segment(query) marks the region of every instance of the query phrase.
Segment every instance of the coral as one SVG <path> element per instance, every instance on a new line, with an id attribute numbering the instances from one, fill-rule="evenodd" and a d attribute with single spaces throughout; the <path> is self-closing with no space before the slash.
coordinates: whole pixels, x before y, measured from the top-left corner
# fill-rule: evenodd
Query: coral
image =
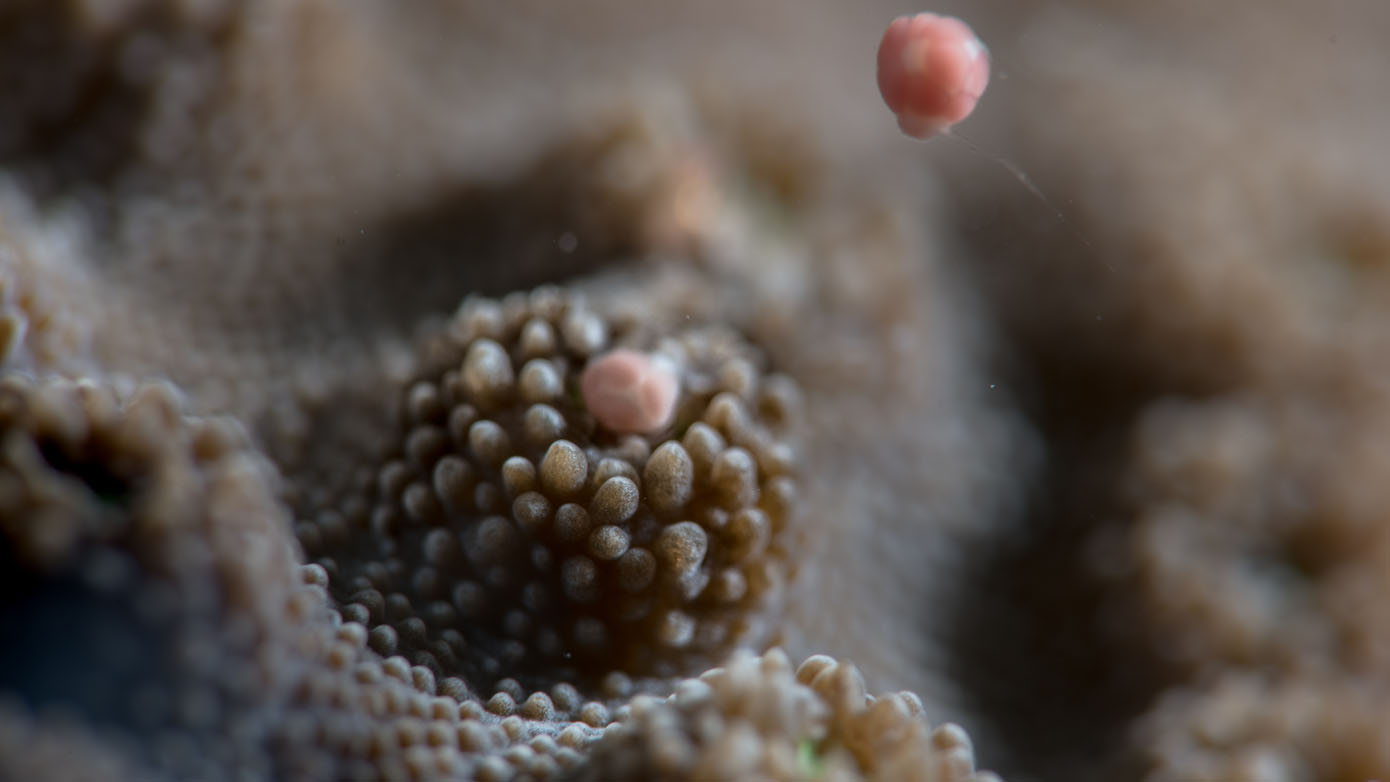
<path id="1" fill-rule="evenodd" d="M 0 622 L 5 628 L 3 690 L 28 709 L 82 716 L 87 728 L 116 743 L 138 745 L 137 760 L 173 777 L 210 774 L 267 773 L 271 764 L 261 745 L 271 729 L 285 682 L 296 674 L 284 664 L 294 631 L 288 608 L 295 556 L 284 534 L 286 519 L 274 502 L 269 470 L 243 445 L 244 437 L 230 421 L 211 419 L 185 422 L 177 395 L 166 385 L 141 386 L 125 399 L 109 386 L 67 381 L 35 383 L 8 376 L 0 390 L 0 487 L 0 530 L 3 534 L 4 599 Z"/>
<path id="2" fill-rule="evenodd" d="M 138 163 L 176 154 L 186 137 L 159 126 L 198 110 L 211 74 L 217 72 L 218 42 L 227 36 L 230 15 L 226 3 L 173 0 L 76 0 L 68 4 L 21 0 L 0 9 L 0 68 L 11 78 L 11 86 L 0 99 L 0 162 L 26 179 L 26 185 L 42 198 L 54 198 L 76 192 L 88 198 L 111 188 Z"/>
<path id="3" fill-rule="evenodd" d="M 33 219 L 33 215 L 13 193 L 0 194 L 0 283 L 0 367 L 50 371 L 62 369 L 77 371 L 89 366 L 90 322 L 82 313 L 85 308 L 95 308 L 97 297 L 89 282 L 83 279 L 75 263 L 76 248 L 62 237 L 62 230 L 25 235 L 11 227 Z"/>
<path id="4" fill-rule="evenodd" d="M 534 734 L 486 713 L 479 704 L 437 694 L 434 675 L 397 657 L 383 660 L 366 649 L 367 631 L 362 625 L 332 621 L 322 568 L 296 565 L 286 517 L 273 499 L 273 472 L 247 448 L 244 434 L 227 420 L 186 418 L 167 386 L 142 386 L 125 398 L 111 387 L 65 381 L 36 383 L 9 376 L 0 390 L 0 422 L 4 430 L 0 517 L 3 521 L 4 593 L 0 621 L 11 641 L 4 650 L 3 685 L 9 703 L 0 713 L 1 770 L 7 778 L 214 779 L 243 777 L 297 779 L 373 778 L 403 769 L 454 779 L 514 767 L 537 774 L 579 761 L 573 749 L 541 741 L 541 752 L 502 752 Z M 74 758 L 60 750 L 66 741 L 92 747 Z M 581 722 L 570 734 L 592 739 L 593 728 Z"/>
<path id="5" fill-rule="evenodd" d="M 921 701 L 911 693 L 869 696 L 857 669 L 825 656 L 810 657 L 794 670 L 784 653 L 775 649 L 759 657 L 745 652 L 696 678 L 679 682 L 666 700 L 644 695 L 634 699 L 591 751 L 589 760 L 568 778 L 578 782 L 612 779 L 913 780 L 920 782 L 985 782 L 998 779 L 990 774 L 975 774 L 971 743 L 959 727 L 948 723 L 931 730 L 923 717 Z"/>
<path id="6" fill-rule="evenodd" d="M 535 693 L 516 714 L 493 714 L 456 678 L 437 679 L 428 668 L 413 666 L 400 656 L 383 657 L 370 650 L 368 628 L 357 622 L 342 622 L 323 597 L 328 575 L 316 565 L 303 567 L 305 603 L 315 621 L 308 623 L 300 649 L 306 654 L 302 677 L 290 689 L 286 707 L 271 737 L 276 762 L 274 778 L 305 780 L 403 778 L 428 779 L 546 779 L 581 762 L 581 749 L 599 735 L 597 728 L 608 722 L 608 711 L 598 703 L 581 704 L 573 688 L 558 685 L 551 694 Z"/>
<path id="7" fill-rule="evenodd" d="M 167 778 L 134 760 L 127 748 L 96 736 L 75 718 L 64 719 L 60 716 L 36 719 L 27 709 L 0 703 L 0 775 L 7 779 L 61 779 L 76 782 L 138 782 L 142 780 L 159 780 Z"/>
<path id="8" fill-rule="evenodd" d="M 1390 676 L 1385 473 L 1390 168 L 1383 153 L 1390 18 L 1384 3 L 1254 2 L 977 2 L 969 8 L 996 78 L 971 115 L 972 155 L 950 138 L 910 145 L 872 92 L 872 47 L 900 6 L 838 0 L 512 2 L 337 0 L 15 0 L 0 9 L 0 288 L 0 777 L 37 780 L 770 778 L 984 780 L 973 759 L 1016 779 L 1371 779 L 1390 775 L 1381 710 Z M 648 416 L 620 421 L 584 377 L 616 379 L 603 356 L 641 356 L 657 373 Z"/>
<path id="9" fill-rule="evenodd" d="M 713 663 L 734 645 L 766 643 L 794 554 L 795 454 L 779 436 L 797 418 L 788 378 L 762 373 L 756 351 L 718 328 L 690 328 L 650 346 L 681 373 L 683 389 L 674 422 L 665 431 L 645 437 L 608 430 L 585 407 L 579 379 L 609 347 L 651 338 L 638 329 L 600 317 L 576 297 L 545 288 L 503 302 L 470 298 L 438 336 L 426 340 L 424 367 L 403 385 L 398 446 L 377 463 L 362 465 L 367 484 L 313 513 L 297 530 L 308 555 L 324 567 L 345 616 L 369 627 L 371 647 L 383 655 L 399 653 L 439 674 L 460 676 L 474 687 L 490 687 L 505 676 L 532 686 L 596 682 L 608 675 L 667 677 Z"/>
<path id="10" fill-rule="evenodd" d="M 1162 653 L 1173 661 L 1200 669 L 1235 664 L 1269 668 L 1353 671 L 1378 676 L 1387 672 L 1390 632 L 1373 605 L 1389 586 L 1390 529 L 1380 522 L 1380 509 L 1368 488 L 1385 482 L 1390 465 L 1379 453 L 1386 430 L 1383 410 L 1315 402 L 1315 396 L 1268 395 L 1193 401 L 1165 400 L 1146 409 L 1136 425 L 1133 466 L 1127 487 L 1138 506 L 1124 543 L 1109 539 L 1099 545 L 1125 548 L 1106 560 L 1115 577 L 1136 579 L 1153 631 L 1164 638 Z M 1334 469 L 1314 455 L 1334 451 L 1342 455 Z"/>
<path id="11" fill-rule="evenodd" d="M 1353 678 L 1316 676 L 1297 681 L 1274 682 L 1256 673 L 1230 673 L 1202 687 L 1171 691 L 1136 725 L 1136 738 L 1148 767 L 1148 778 L 1156 780 L 1250 780 L 1375 779 L 1390 765 L 1383 707 L 1387 693 L 1382 685 L 1369 687 Z"/>
<path id="12" fill-rule="evenodd" d="M 66 778 L 148 779 L 253 775 L 292 779 L 407 777 L 505 779 L 515 774 L 546 779 L 572 767 L 583 778 L 610 778 L 640 753 L 614 750 L 653 730 L 648 699 L 617 709 L 620 728 L 600 733 L 611 711 L 563 682 L 524 697 L 513 679 L 484 703 L 465 682 L 381 650 L 380 631 L 391 625 L 339 620 L 328 609 L 329 573 L 319 565 L 295 566 L 285 519 L 273 499 L 273 473 L 248 449 L 243 436 L 228 420 L 187 418 L 168 386 L 141 386 L 126 396 L 111 387 L 65 381 L 36 383 L 11 375 L 0 389 L 3 466 L 0 476 L 6 578 L 0 623 L 11 629 L 1 684 L 23 708 L 54 715 L 34 722 L 12 707 L 0 712 L 1 767 L 8 775 L 42 773 Z M 798 684 L 784 655 L 776 651 L 757 661 L 745 655 L 678 688 L 672 702 L 717 720 L 756 717 L 784 778 L 798 776 L 797 762 L 824 764 L 842 778 L 920 770 L 930 779 L 963 779 L 974 764 L 958 730 L 927 734 L 915 696 L 867 697 L 856 670 L 818 657 L 801 666 Z M 721 486 L 664 474 L 656 454 L 647 459 L 646 483 L 656 512 L 684 510 Z M 658 533 L 654 560 L 663 568 L 691 552 Z M 753 424 L 726 415 L 718 421 L 734 439 L 756 438 Z M 593 317 L 546 290 L 534 298 L 556 312 Z M 480 310 L 501 315 L 495 304 L 474 301 L 459 319 L 476 327 Z M 690 351 L 692 385 L 699 387 L 702 354 Z M 611 504 L 597 490 L 589 509 L 602 516 Z M 408 396 L 417 410 L 428 406 L 417 382 Z M 659 757 L 670 738 L 653 734 L 647 743 Z M 807 739 L 817 744 L 810 761 L 795 754 Z M 477 663 L 476 638 L 456 649 Z M 74 758 L 60 751 L 72 742 L 91 748 Z M 551 484 L 544 459 L 530 480 Z M 700 472 L 718 472 L 716 456 L 699 462 Z M 457 334 L 469 350 L 487 337 Z M 599 739 L 601 748 L 586 759 L 580 751 Z M 661 645 L 654 639 L 628 641 L 635 648 Z M 514 323 L 536 323 L 524 308 Z M 682 769 L 668 766 L 662 773 L 676 779 Z M 709 345 L 699 334 L 686 343 Z"/>

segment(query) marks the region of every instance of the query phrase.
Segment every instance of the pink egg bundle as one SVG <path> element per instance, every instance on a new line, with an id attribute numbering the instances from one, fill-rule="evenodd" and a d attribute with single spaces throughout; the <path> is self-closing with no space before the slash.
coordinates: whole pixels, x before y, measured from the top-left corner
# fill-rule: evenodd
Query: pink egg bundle
<path id="1" fill-rule="evenodd" d="M 644 353 L 626 349 L 617 349 L 590 362 L 581 376 L 581 392 L 585 405 L 600 425 L 614 432 L 627 433 L 647 433 L 657 431 L 668 425 L 674 412 L 679 389 L 679 382 L 674 371 L 666 364 Z"/>
<path id="2" fill-rule="evenodd" d="M 918 139 L 930 138 L 969 116 L 988 85 L 990 66 L 987 50 L 969 26 L 956 18 L 924 12 L 895 19 L 882 37 L 877 56 L 877 80 L 883 99 L 896 116 L 903 133 Z"/>
<path id="3" fill-rule="evenodd" d="M 956 18 L 925 12 L 895 19 L 882 38 L 877 57 L 877 81 L 884 100 L 897 117 L 900 128 L 911 137 L 927 139 L 968 117 L 988 85 L 990 66 L 987 50 L 968 25 Z M 586 406 L 599 424 L 610 431 L 625 433 L 652 433 L 668 425 L 673 416 L 680 382 L 671 368 L 648 354 L 620 348 L 595 359 L 585 369 L 581 378 L 581 392 Z"/>

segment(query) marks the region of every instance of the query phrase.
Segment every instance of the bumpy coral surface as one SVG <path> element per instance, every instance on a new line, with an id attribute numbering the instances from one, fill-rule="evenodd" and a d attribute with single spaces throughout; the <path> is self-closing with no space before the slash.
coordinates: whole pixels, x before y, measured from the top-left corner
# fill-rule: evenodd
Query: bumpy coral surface
<path id="1" fill-rule="evenodd" d="M 645 337 L 632 324 L 610 323 L 555 289 L 543 289 L 502 303 L 470 298 L 440 336 L 423 348 L 425 366 L 404 386 L 399 446 L 361 471 L 366 484 L 320 509 L 297 530 L 307 554 L 325 569 L 346 617 L 370 627 L 370 647 L 386 656 L 399 651 L 417 663 L 486 688 L 500 679 L 596 684 L 606 677 L 668 677 L 714 664 L 734 646 L 766 644 L 782 602 L 795 547 L 796 455 L 776 434 L 795 418 L 788 377 L 763 376 L 750 347 L 718 329 L 694 329 L 664 338 L 658 348 L 684 379 L 680 409 L 667 432 L 642 437 L 608 429 L 584 407 L 578 368 L 599 358 L 611 345 Z"/>
<path id="2" fill-rule="evenodd" d="M 966 19 L 988 46 L 994 83 L 957 138 L 908 143 L 873 90 L 874 46 L 901 5 L 843 0 L 484 2 L 473 0 L 11 0 L 0 12 L 0 779 L 47 780 L 995 780 L 1062 780 L 1363 780 L 1389 777 L 1390 624 L 1382 605 L 1390 583 L 1390 373 L 1384 360 L 1390 303 L 1389 15 L 1383 2 L 989 2 L 931 9 Z"/>
<path id="3" fill-rule="evenodd" d="M 989 782 L 998 778 L 991 774 L 975 774 L 971 743 L 959 727 L 948 722 L 931 730 L 922 716 L 922 704 L 914 694 L 903 692 L 874 697 L 867 695 L 858 669 L 825 656 L 811 657 L 794 670 L 780 649 L 759 657 L 743 652 L 724 665 L 677 684 L 666 700 L 640 695 L 627 708 L 627 719 L 609 731 L 593 749 L 591 759 L 572 777 L 578 782 L 609 779 L 871 779 L 929 782 Z"/>

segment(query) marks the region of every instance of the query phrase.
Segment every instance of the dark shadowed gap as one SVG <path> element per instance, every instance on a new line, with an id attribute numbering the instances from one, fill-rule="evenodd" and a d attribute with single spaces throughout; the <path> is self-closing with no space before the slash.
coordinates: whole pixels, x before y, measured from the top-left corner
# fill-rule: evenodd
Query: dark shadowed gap
<path id="1" fill-rule="evenodd" d="M 1122 494 L 1134 423 L 1148 404 L 1168 395 L 1202 396 L 1220 391 L 1230 378 L 1189 374 L 1136 354 L 1129 344 L 1136 323 L 1119 309 L 1131 284 L 1124 271 L 1095 258 L 1096 248 L 1081 245 L 1023 197 L 999 198 L 997 189 L 963 190 L 967 194 L 953 203 L 974 265 L 965 271 L 981 291 L 1004 347 L 999 376 L 1020 400 L 1023 413 L 1044 444 L 1045 458 L 1039 474 L 1032 477 L 1027 510 L 1015 533 L 976 543 L 966 555 L 966 599 L 945 622 L 944 641 L 953 653 L 947 675 L 963 693 L 970 711 L 981 719 L 976 758 L 1011 782 L 1081 782 L 1139 778 L 1143 771 L 1127 748 L 1130 726 L 1180 674 L 1163 663 L 1140 610 L 1124 618 L 1122 632 L 1115 632 L 1115 608 L 1136 603 L 1111 582 L 1102 583 L 1087 564 L 1088 548 L 1102 525 L 1127 524 L 1133 512 Z"/>
<path id="2" fill-rule="evenodd" d="M 972 712 L 989 717 L 987 736 L 997 737 L 1003 746 L 980 745 L 980 762 L 1013 782 L 1035 780 L 1041 782 L 1138 778 L 1120 752 L 1131 720 L 1148 709 L 1152 698 L 1172 679 L 1138 633 L 1117 638 L 1101 627 L 1100 613 L 1107 600 L 1104 586 L 1091 576 L 1083 559 L 1093 529 L 1125 513 L 1116 491 L 1126 453 L 1129 422 L 1153 391 L 1137 378 L 1105 374 L 1105 368 L 1035 356 L 1039 362 L 1025 382 L 1037 395 L 1028 402 L 1030 417 L 1046 442 L 1046 459 L 1017 538 L 987 541 L 968 556 L 966 600 L 947 623 L 946 642 L 955 652 L 948 675 L 972 702 Z"/>

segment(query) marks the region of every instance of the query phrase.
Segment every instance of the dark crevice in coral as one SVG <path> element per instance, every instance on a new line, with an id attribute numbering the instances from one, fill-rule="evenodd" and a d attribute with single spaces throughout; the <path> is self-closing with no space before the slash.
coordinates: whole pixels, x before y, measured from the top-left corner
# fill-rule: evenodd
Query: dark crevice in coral
<path id="1" fill-rule="evenodd" d="M 796 490 L 792 452 L 780 439 L 793 416 L 794 395 L 785 376 L 763 377 L 753 349 L 722 329 L 693 330 L 668 338 L 683 354 L 686 389 L 676 431 L 642 436 L 605 429 L 574 392 L 588 357 L 628 339 L 625 329 L 605 321 L 552 286 L 496 302 L 472 298 L 423 360 L 427 366 L 404 388 L 399 445 L 363 473 L 363 484 L 327 510 L 301 505 L 300 540 L 309 558 L 325 569 L 341 617 L 368 627 L 368 646 L 383 656 L 398 655 L 440 677 L 457 677 L 484 695 L 510 681 L 530 692 L 564 683 L 599 698 L 615 672 L 637 679 L 665 680 L 710 666 L 746 637 L 757 637 L 778 594 L 790 536 L 782 534 Z"/>
<path id="2" fill-rule="evenodd" d="M 1022 410 L 1045 446 L 1045 464 L 1033 480 L 1029 505 L 1013 539 L 987 541 L 969 554 L 969 596 L 945 625 L 955 667 L 946 674 L 963 689 L 972 713 L 982 715 L 980 755 L 987 765 L 1014 782 L 1134 779 L 1143 772 L 1127 749 L 1131 725 L 1164 689 L 1181 679 L 1181 673 L 1165 662 L 1134 595 L 1100 578 L 1091 561 L 1099 530 L 1128 523 L 1133 509 L 1124 493 L 1135 421 L 1148 404 L 1168 396 L 1202 397 L 1222 392 L 1240 382 L 1239 367 L 1221 364 L 1221 347 L 1205 345 L 1192 354 L 1141 353 L 1133 346 L 1137 334 L 1156 327 L 1128 309 L 1138 279 L 1122 260 L 1107 263 L 1069 227 L 1056 225 L 1031 200 L 969 200 L 973 188 L 964 184 L 954 220 L 966 228 L 974 265 L 966 271 L 981 290 L 1009 351 L 1001 375 L 1020 393 Z"/>
<path id="3" fill-rule="evenodd" d="M 148 108 L 149 97 L 123 82 L 115 65 L 119 54 L 117 42 L 84 32 L 66 3 L 22 2 L 0 13 L 0 69 L 10 80 L 0 100 L 0 166 L 21 170 L 39 194 L 50 197 L 80 182 L 95 183 L 109 180 L 122 162 L 132 157 L 138 123 Z"/>
<path id="4" fill-rule="evenodd" d="M 173 639 L 140 619 L 129 594 L 98 590 L 73 573 L 39 576 L 25 570 L 23 563 L 8 541 L 0 541 L 0 639 L 0 694 L 15 697 L 32 709 L 64 709 L 97 725 L 122 729 L 138 723 L 140 706 L 137 694 L 143 685 L 164 680 L 163 652 Z"/>
<path id="5" fill-rule="evenodd" d="M 1046 444 L 1046 459 L 1018 538 L 1006 543 L 991 541 L 971 559 L 972 600 L 958 607 L 947 634 L 956 668 L 947 672 L 969 696 L 973 712 L 990 716 L 985 737 L 996 736 L 1003 746 L 980 745 L 980 757 L 1009 780 L 1042 781 L 1135 778 L 1116 748 L 1123 747 L 1129 723 L 1172 678 L 1156 655 L 1131 636 L 1117 637 L 1106 628 L 1104 612 L 1113 603 L 1084 560 L 1093 530 L 1124 512 L 1117 491 L 1126 452 L 1129 423 L 1143 403 L 1158 393 L 1148 380 L 1107 367 L 1072 361 L 1063 354 L 1035 355 L 1022 387 L 1034 392 L 1025 405 Z"/>
<path id="6" fill-rule="evenodd" d="M 84 458 L 74 457 L 60 443 L 42 438 L 38 443 L 39 452 L 50 467 L 56 471 L 73 477 L 80 481 L 103 503 L 123 508 L 128 506 L 135 488 L 126 480 L 113 472 L 107 460 L 100 458 Z"/>

